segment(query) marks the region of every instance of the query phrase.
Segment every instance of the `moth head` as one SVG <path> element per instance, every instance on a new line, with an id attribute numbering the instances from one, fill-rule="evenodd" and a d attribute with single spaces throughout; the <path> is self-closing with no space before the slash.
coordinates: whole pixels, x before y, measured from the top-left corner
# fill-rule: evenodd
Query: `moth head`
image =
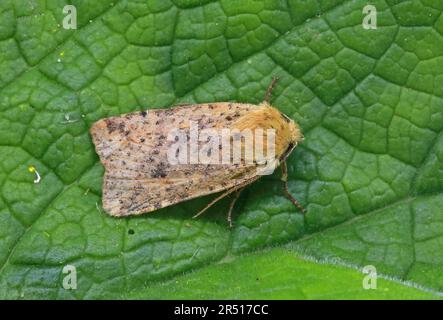
<path id="1" fill-rule="evenodd" d="M 258 106 L 252 111 L 241 117 L 234 123 L 234 127 L 240 130 L 249 129 L 253 130 L 257 129 L 261 129 L 265 130 L 265 136 L 267 129 L 275 130 L 275 157 L 281 161 L 285 159 L 292 151 L 303 139 L 303 135 L 298 125 L 293 120 L 277 109 L 265 102 Z"/>
<path id="2" fill-rule="evenodd" d="M 295 123 L 293 119 L 289 118 L 287 115 L 280 111 L 276 108 L 272 106 L 268 103 L 267 102 L 263 102 L 261 106 L 266 108 L 264 109 L 266 110 L 272 114 L 274 114 L 274 118 L 275 118 L 279 120 L 278 122 L 282 122 L 286 130 L 287 128 L 287 132 L 286 132 L 288 140 L 294 142 L 292 143 L 297 144 L 302 141 L 303 141 L 304 138 L 300 128 L 297 123 Z M 276 117 L 278 113 L 280 117 Z"/>
<path id="3" fill-rule="evenodd" d="M 286 147 L 280 157 L 280 161 L 284 161 L 292 152 L 297 146 L 298 144 L 304 140 L 304 137 L 298 124 L 294 122 L 294 120 L 290 118 L 283 113 L 281 113 L 281 116 L 286 119 L 287 124 L 287 128 L 286 133 L 287 131 Z"/>
<path id="4" fill-rule="evenodd" d="M 277 157 L 280 162 L 284 161 L 304 138 L 300 128 L 298 124 L 292 119 L 282 112 L 265 101 L 262 105 L 263 106 L 266 114 L 265 118 L 269 119 L 269 122 L 272 128 L 277 128 L 276 145 L 276 149 Z"/>
<path id="5" fill-rule="evenodd" d="M 283 114 L 283 116 L 289 119 L 289 124 L 288 124 L 290 135 L 290 140 L 296 145 L 304 140 L 304 137 L 299 126 L 294 121 Z"/>

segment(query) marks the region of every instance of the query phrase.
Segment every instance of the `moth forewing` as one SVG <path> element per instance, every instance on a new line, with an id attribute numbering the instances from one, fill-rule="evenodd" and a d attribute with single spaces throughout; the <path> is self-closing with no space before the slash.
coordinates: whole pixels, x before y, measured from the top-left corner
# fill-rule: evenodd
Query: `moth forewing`
<path id="1" fill-rule="evenodd" d="M 147 112 L 136 112 L 100 120 L 93 125 L 90 131 L 98 154 L 105 168 L 103 187 L 103 206 L 106 212 L 115 216 L 125 216 L 149 212 L 190 199 L 217 192 L 235 190 L 258 179 L 264 168 L 268 168 L 267 175 L 273 171 L 290 147 L 303 138 L 297 124 L 266 103 L 258 105 L 221 102 L 222 103 L 186 105 L 168 109 L 158 109 Z M 240 132 L 240 154 L 233 143 L 238 137 L 235 132 Z"/>

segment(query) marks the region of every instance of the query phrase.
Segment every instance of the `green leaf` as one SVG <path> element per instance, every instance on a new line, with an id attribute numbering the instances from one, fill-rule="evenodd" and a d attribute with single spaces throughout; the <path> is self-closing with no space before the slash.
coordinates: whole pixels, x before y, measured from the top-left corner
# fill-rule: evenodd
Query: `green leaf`
<path id="1" fill-rule="evenodd" d="M 435 0 L 371 1 L 377 10 L 377 29 L 367 30 L 362 27 L 364 1 L 243 0 L 71 1 L 77 7 L 78 29 L 65 31 L 63 24 L 65 1 L 5 1 L 0 2 L 0 298 L 63 299 L 139 297 L 162 298 L 170 297 L 319 298 L 349 297 L 366 298 L 431 298 L 443 290 L 443 94 L 443 5 Z M 213 197 L 205 197 L 137 217 L 116 219 L 104 214 L 101 204 L 102 169 L 87 129 L 98 119 L 131 111 L 172 106 L 181 103 L 228 101 L 259 103 L 273 76 L 281 78 L 273 94 L 271 103 L 300 124 L 306 139 L 288 159 L 290 190 L 308 210 L 304 216 L 284 197 L 278 173 L 262 178 L 243 193 L 234 212 L 234 228 L 229 230 L 225 217 L 230 199 L 222 201 L 197 220 L 191 217 Z M 380 289 L 369 292 L 361 287 L 362 275 L 348 266 L 375 266 L 378 273 L 397 279 L 394 283 L 380 279 Z M 75 266 L 78 281 L 76 290 L 63 290 L 64 266 Z M 266 252 L 269 246 L 283 246 L 298 253 L 296 257 L 285 251 Z M 194 293 L 183 288 L 183 281 L 190 281 L 196 291 L 199 280 L 207 283 Z M 429 290 L 427 294 L 404 284 L 404 280 Z M 34 165 L 42 180 L 34 185 L 35 174 L 27 170 Z M 248 275 L 258 272 L 267 280 L 255 282 Z M 266 275 L 277 262 L 281 268 L 274 277 Z M 326 259 L 340 266 L 316 264 Z M 234 261 L 225 265 L 213 265 L 228 258 Z M 243 258 L 244 252 L 265 250 Z M 223 284 L 235 284 L 235 289 L 226 289 Z M 230 267 L 239 271 L 233 275 L 227 272 Z"/>
<path id="2" fill-rule="evenodd" d="M 384 277 L 379 277 L 376 282 L 366 282 L 364 278 L 369 276 L 351 266 L 343 266 L 296 255 L 290 251 L 275 248 L 258 253 L 251 254 L 244 256 L 234 256 L 226 257 L 222 262 L 164 282 L 156 283 L 143 290 L 127 293 L 121 298 L 140 299 L 267 299 L 271 298 L 276 299 L 438 299 L 442 296 L 434 292 L 427 291 L 410 283 L 403 283 Z M 373 290 L 368 286 L 373 284 Z M 368 289 L 362 289 L 364 285 Z"/>

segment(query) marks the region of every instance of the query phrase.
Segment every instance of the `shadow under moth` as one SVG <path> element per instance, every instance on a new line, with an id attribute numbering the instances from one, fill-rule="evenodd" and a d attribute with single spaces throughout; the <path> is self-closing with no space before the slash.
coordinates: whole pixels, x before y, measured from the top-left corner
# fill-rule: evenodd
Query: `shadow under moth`
<path id="1" fill-rule="evenodd" d="M 112 216 L 125 216 L 142 214 L 198 197 L 215 193 L 222 193 L 193 217 L 198 216 L 224 197 L 233 194 L 228 213 L 228 223 L 232 226 L 231 214 L 235 203 L 244 187 L 252 183 L 265 174 L 270 174 L 276 166 L 281 165 L 284 190 L 289 199 L 303 212 L 303 208 L 289 192 L 287 186 L 287 170 L 285 160 L 303 138 L 300 128 L 294 121 L 269 104 L 269 98 L 276 79 L 274 79 L 266 92 L 264 102 L 258 105 L 243 103 L 220 102 L 212 103 L 179 105 L 168 109 L 155 109 L 147 111 L 137 112 L 102 119 L 94 123 L 90 130 L 96 150 L 105 168 L 103 187 L 103 209 Z"/>

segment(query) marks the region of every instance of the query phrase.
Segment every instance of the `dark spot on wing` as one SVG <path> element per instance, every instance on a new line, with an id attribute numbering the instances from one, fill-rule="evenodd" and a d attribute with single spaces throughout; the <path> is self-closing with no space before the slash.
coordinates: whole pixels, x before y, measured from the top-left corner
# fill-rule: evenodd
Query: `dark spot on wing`
<path id="1" fill-rule="evenodd" d="M 108 129 L 108 131 L 110 134 L 118 129 L 118 126 L 116 122 L 110 119 L 106 119 L 105 122 Z"/>
<path id="2" fill-rule="evenodd" d="M 118 125 L 118 130 L 121 131 L 119 132 L 123 134 L 125 131 L 125 124 L 124 122 L 120 122 Z"/>
<path id="3" fill-rule="evenodd" d="M 156 168 L 151 171 L 151 177 L 154 178 L 165 178 L 167 175 L 166 171 L 166 167 L 167 167 L 164 162 L 160 162 L 157 166 Z"/>

